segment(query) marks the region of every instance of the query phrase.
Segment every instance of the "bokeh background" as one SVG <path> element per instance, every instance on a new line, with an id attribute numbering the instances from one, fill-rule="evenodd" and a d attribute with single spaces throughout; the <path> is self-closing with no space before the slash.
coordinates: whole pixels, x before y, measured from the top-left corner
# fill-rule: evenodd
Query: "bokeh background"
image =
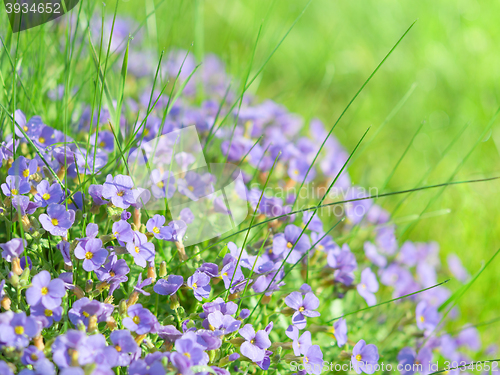
<path id="1" fill-rule="evenodd" d="M 367 128 L 371 126 L 366 147 L 349 168 L 354 183 L 369 187 L 378 187 L 380 193 L 445 182 L 452 178 L 456 181 L 482 178 L 500 175 L 500 121 L 493 119 L 499 107 L 500 48 L 499 3 L 459 0 L 454 2 L 369 0 L 357 1 L 313 0 L 248 91 L 262 98 L 271 98 L 307 119 L 318 117 L 330 128 L 350 100 L 379 63 L 412 23 L 417 22 L 346 113 L 334 133 L 348 150 L 352 149 Z M 197 57 L 212 51 L 222 57 L 232 75 L 243 82 L 249 69 L 256 41 L 259 36 L 251 71 L 256 73 L 285 35 L 309 2 L 302 0 L 217 0 L 165 1 L 156 7 L 152 0 L 141 2 L 130 1 L 119 3 L 119 13 L 141 20 L 154 9 L 156 14 L 148 19 L 146 26 L 150 41 L 160 50 L 175 47 L 185 49 L 192 47 Z M 380 199 L 378 203 L 390 211 L 399 206 L 396 216 L 400 231 L 399 240 L 427 241 L 434 240 L 440 244 L 443 264 L 448 253 L 457 253 L 471 274 L 475 274 L 500 246 L 500 222 L 499 181 L 456 186 L 413 194 L 400 205 L 402 196 Z M 462 313 L 459 322 L 482 323 L 497 317 L 500 298 L 495 288 L 500 282 L 500 259 L 496 259 L 460 301 Z M 482 335 L 490 342 L 499 335 L 500 325 L 479 326 Z M 459 283 L 453 280 L 448 285 L 453 291 L 459 287 Z"/>
<path id="2" fill-rule="evenodd" d="M 468 0 L 447 1 L 331 0 L 306 0 L 118 0 L 118 15 L 143 23 L 146 36 L 140 42 L 153 46 L 159 53 L 174 48 L 191 49 L 199 61 L 206 53 L 215 53 L 222 58 L 237 84 L 243 82 L 249 71 L 251 77 L 273 55 L 248 91 L 260 98 L 276 100 L 307 120 L 318 117 L 330 128 L 371 73 L 412 23 L 416 23 L 348 110 L 333 133 L 350 152 L 367 129 L 371 127 L 361 152 L 349 168 L 354 183 L 367 187 L 377 187 L 381 193 L 446 182 L 500 176 L 500 120 L 494 118 L 500 104 L 500 49 L 499 2 Z M 401 203 L 403 196 L 379 199 L 378 203 L 395 214 L 399 229 L 399 241 L 436 241 L 440 244 L 442 261 L 451 253 L 457 253 L 470 273 L 475 274 L 500 246 L 500 223 L 499 180 L 423 191 L 411 195 Z M 500 283 L 500 259 L 496 259 L 460 301 L 462 315 L 456 324 L 486 322 L 499 316 L 500 296 L 495 287 Z M 479 327 L 486 342 L 494 341 L 500 331 L 500 323 Z M 111 16 L 117 1 L 108 1 L 103 9 L 106 15 Z M 461 285 L 454 279 L 447 284 L 454 291 Z M 288 34 L 288 32 L 303 10 L 303 14 Z M 0 20 L 6 27 L 4 15 Z"/>

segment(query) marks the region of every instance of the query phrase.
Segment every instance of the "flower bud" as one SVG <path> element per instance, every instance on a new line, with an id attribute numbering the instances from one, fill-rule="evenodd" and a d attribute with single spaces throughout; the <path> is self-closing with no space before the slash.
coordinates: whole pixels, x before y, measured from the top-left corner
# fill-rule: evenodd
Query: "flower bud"
<path id="1" fill-rule="evenodd" d="M 156 271 L 154 265 L 153 266 L 149 266 L 147 270 L 147 278 L 151 278 L 153 282 L 156 280 Z"/>
<path id="2" fill-rule="evenodd" d="M 176 310 L 180 305 L 178 297 L 175 294 L 170 297 L 170 307 L 172 310 Z"/>
<path id="3" fill-rule="evenodd" d="M 85 290 L 86 293 L 90 293 L 93 289 L 93 281 L 89 279 L 89 280 L 86 281 Z"/>
<path id="4" fill-rule="evenodd" d="M 236 337 L 238 338 L 231 339 L 229 342 L 234 345 L 239 347 L 240 346 L 245 342 L 245 339 L 241 337 Z"/>
<path id="5" fill-rule="evenodd" d="M 29 285 L 29 277 L 30 271 L 29 266 L 26 266 L 26 267 L 23 271 L 19 279 L 20 283 L 20 285 L 24 287 Z"/>
<path id="6" fill-rule="evenodd" d="M 12 258 L 11 267 L 11 271 L 18 276 L 22 274 L 23 271 L 20 265 L 20 259 L 21 258 L 16 257 Z"/>
<path id="7" fill-rule="evenodd" d="M 121 316 L 125 316 L 127 313 L 128 309 L 127 305 L 127 301 L 124 299 L 120 301 L 119 306 L 119 313 Z"/>
<path id="8" fill-rule="evenodd" d="M 1 301 L 1 306 L 4 310 L 9 311 L 11 306 L 11 301 L 8 297 L 4 297 Z"/>
<path id="9" fill-rule="evenodd" d="M 115 330 L 117 328 L 117 324 L 115 319 L 111 316 L 106 320 L 106 327 L 111 331 Z"/>
<path id="10" fill-rule="evenodd" d="M 217 352 L 214 350 L 210 350 L 208 351 L 209 359 L 209 363 L 213 363 L 215 359 L 216 355 Z"/>
<path id="11" fill-rule="evenodd" d="M 97 315 L 93 315 L 89 317 L 88 322 L 88 327 L 87 332 L 89 333 L 93 333 L 97 331 Z"/>
<path id="12" fill-rule="evenodd" d="M 77 298 L 78 299 L 80 299 L 84 297 L 85 295 L 83 291 L 79 286 L 75 286 L 75 288 L 71 290 Z"/>
<path id="13" fill-rule="evenodd" d="M 9 281 L 13 287 L 14 286 L 16 289 L 19 285 L 19 277 L 16 273 L 12 272 L 10 272 L 8 276 Z"/>
<path id="14" fill-rule="evenodd" d="M 101 238 L 101 240 L 103 244 L 103 245 L 109 242 L 114 240 L 115 238 L 115 236 L 113 235 L 103 235 L 99 237 L 100 240 Z"/>
<path id="15" fill-rule="evenodd" d="M 140 346 L 142 342 L 146 337 L 148 335 L 144 334 L 142 335 L 138 335 L 135 339 L 136 343 Z"/>
<path id="16" fill-rule="evenodd" d="M 41 351 L 44 351 L 45 346 L 44 341 L 42 336 L 38 336 L 33 339 L 33 342 L 36 348 Z"/>
<path id="17" fill-rule="evenodd" d="M 167 266 L 166 261 L 162 261 L 160 265 L 159 272 L 159 277 L 163 278 L 167 276 Z"/>
<path id="18" fill-rule="evenodd" d="M 340 359 L 343 360 L 347 360 L 351 358 L 352 354 L 351 352 L 348 352 L 344 350 L 342 350 L 339 356 Z"/>
<path id="19" fill-rule="evenodd" d="M 261 302 L 262 304 L 266 305 L 270 303 L 272 296 L 272 295 L 267 296 L 265 295 L 264 295 Z"/>
<path id="20" fill-rule="evenodd" d="M 188 258 L 186 252 L 185 253 L 185 248 L 182 242 L 182 241 L 178 240 L 180 241 L 175 241 L 175 244 L 178 250 L 179 255 L 181 262 L 185 262 Z"/>
<path id="21" fill-rule="evenodd" d="M 139 297 L 139 293 L 135 291 L 130 295 L 130 296 L 128 300 L 127 301 L 127 307 L 129 307 L 137 303 Z"/>
<path id="22" fill-rule="evenodd" d="M 272 363 L 277 364 L 279 363 L 281 359 L 281 355 L 283 350 L 282 347 L 278 347 L 275 351 L 273 357 L 272 355 L 271 361 Z"/>

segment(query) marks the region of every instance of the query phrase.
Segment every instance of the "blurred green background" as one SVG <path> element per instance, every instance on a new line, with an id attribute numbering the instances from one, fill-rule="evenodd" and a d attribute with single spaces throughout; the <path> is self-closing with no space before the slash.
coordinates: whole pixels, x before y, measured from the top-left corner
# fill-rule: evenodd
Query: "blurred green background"
<path id="1" fill-rule="evenodd" d="M 308 119 L 318 117 L 330 128 L 353 96 L 377 65 L 413 22 L 418 21 L 343 117 L 334 133 L 350 152 L 366 129 L 370 126 L 369 141 L 405 95 L 409 95 L 403 106 L 386 124 L 349 169 L 355 184 L 382 188 L 422 122 L 423 126 L 383 192 L 415 187 L 425 177 L 420 186 L 446 182 L 461 164 L 454 180 L 467 180 L 500 175 L 500 128 L 498 120 L 483 138 L 479 138 L 499 107 L 500 48 L 499 3 L 461 0 L 455 2 L 366 0 L 362 1 L 314 0 L 280 46 L 250 90 L 262 99 L 271 98 Z M 234 76 L 244 80 L 249 66 L 259 29 L 263 25 L 251 71 L 256 73 L 308 3 L 301 0 L 259 0 L 179 1 L 162 2 L 146 25 L 159 50 L 173 46 L 187 49 L 193 44 L 197 56 L 211 51 L 221 56 Z M 447 253 L 457 253 L 470 273 L 475 274 L 500 246 L 499 203 L 497 197 L 500 181 L 449 187 L 435 199 L 440 190 L 430 190 L 411 195 L 396 214 L 400 230 L 413 222 L 417 225 L 401 235 L 400 240 L 437 241 L 441 248 L 441 259 L 445 264 Z M 500 259 L 496 259 L 460 301 L 462 315 L 456 324 L 484 322 L 497 317 L 500 298 L 494 287 L 500 283 Z M 152 0 L 139 4 L 131 1 L 119 3 L 120 12 L 141 20 L 155 8 Z M 495 342 L 500 328 L 496 324 L 479 328 L 486 342 Z M 391 212 L 401 199 L 401 197 L 381 198 L 378 203 Z M 420 215 L 431 200 L 427 215 L 414 222 L 412 215 Z M 444 156 L 445 150 L 465 127 L 465 131 Z M 448 285 L 453 291 L 459 287 L 458 281 L 452 280 Z M 481 139 L 465 163 L 464 158 Z"/>
<path id="2" fill-rule="evenodd" d="M 354 95 L 379 63 L 412 23 L 418 21 L 349 109 L 333 133 L 350 152 L 369 126 L 368 145 L 349 168 L 354 183 L 367 187 L 379 187 L 381 193 L 448 181 L 459 166 L 454 181 L 499 176 L 500 120 L 495 121 L 491 131 L 480 137 L 499 107 L 500 45 L 499 2 L 466 0 L 436 2 L 428 0 L 412 1 L 367 0 L 359 1 L 313 0 L 249 90 L 262 99 L 270 98 L 308 119 L 319 117 L 329 129 Z M 260 26 L 261 30 L 251 70 L 255 74 L 285 35 L 307 4 L 307 0 L 143 0 L 119 0 L 118 13 L 142 22 L 151 13 L 145 24 L 146 40 L 159 50 L 174 48 L 193 49 L 198 58 L 212 51 L 223 59 L 232 75 L 241 82 L 247 75 Z M 435 240 L 440 244 L 443 264 L 448 253 L 457 253 L 470 273 L 475 274 L 500 246 L 500 225 L 497 219 L 500 207 L 497 197 L 500 181 L 449 187 L 437 197 L 440 189 L 417 193 L 408 198 L 395 215 L 400 231 L 400 240 L 426 241 Z M 500 282 L 500 259 L 496 259 L 460 301 L 462 315 L 456 324 L 484 322 L 497 317 L 500 298 L 494 289 Z M 486 342 L 495 342 L 500 328 L 499 324 L 480 328 Z M 403 197 L 381 198 L 378 203 L 391 212 Z M 106 12 L 111 14 L 117 2 L 106 2 Z M 454 280 L 447 285 L 454 291 L 461 285 Z M 462 134 L 445 156 L 446 147 Z M 395 172 L 395 166 L 409 145 L 408 150 Z M 473 152 L 462 166 L 463 160 L 474 147 Z M 424 120 L 424 124 L 418 135 L 413 136 Z M 405 96 L 404 104 L 394 112 Z M 426 209 L 424 216 L 418 217 Z"/>

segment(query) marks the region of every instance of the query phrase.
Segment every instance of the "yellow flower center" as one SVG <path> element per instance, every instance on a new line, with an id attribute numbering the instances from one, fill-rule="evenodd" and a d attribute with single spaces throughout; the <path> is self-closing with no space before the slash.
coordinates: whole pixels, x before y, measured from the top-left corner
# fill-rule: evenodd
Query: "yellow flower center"
<path id="1" fill-rule="evenodd" d="M 300 307 L 299 307 L 298 311 L 302 312 L 306 309 L 302 306 Z"/>
<path id="2" fill-rule="evenodd" d="M 156 185 L 158 186 L 156 187 L 163 188 L 164 186 L 164 182 L 163 181 L 159 181 Z"/>
<path id="3" fill-rule="evenodd" d="M 138 253 L 140 252 L 139 246 L 138 248 L 136 245 L 135 250 L 135 252 Z"/>
<path id="4" fill-rule="evenodd" d="M 424 316 L 420 316 L 420 321 L 422 322 L 426 321 L 425 320 Z"/>
<path id="5" fill-rule="evenodd" d="M 306 355 L 304 358 L 304 362 L 306 365 L 309 361 L 308 357 Z"/>
<path id="6" fill-rule="evenodd" d="M 318 250 L 323 251 L 324 250 L 324 246 L 322 245 L 318 245 L 317 248 Z"/>
<path id="7" fill-rule="evenodd" d="M 24 327 L 22 326 L 16 326 L 15 328 L 15 332 L 17 335 L 21 335 L 24 334 Z"/>
<path id="8" fill-rule="evenodd" d="M 45 144 L 45 138 L 44 137 L 40 137 L 39 140 L 39 142 L 43 144 L 44 142 Z"/>
<path id="9" fill-rule="evenodd" d="M 359 355 L 355 355 L 357 356 L 355 357 L 357 361 L 361 361 L 362 359 L 362 358 L 361 354 L 357 354 Z"/>
<path id="10" fill-rule="evenodd" d="M 139 324 L 140 322 L 140 320 L 139 316 L 135 315 L 137 316 L 132 317 L 134 318 L 132 319 L 135 324 Z"/>
<path id="11" fill-rule="evenodd" d="M 366 289 L 366 284 L 362 283 L 364 284 L 361 284 L 361 287 L 364 289 Z"/>
<path id="12" fill-rule="evenodd" d="M 30 357 L 33 361 L 37 361 L 38 360 L 38 356 L 34 353 L 32 353 Z"/>
<path id="13" fill-rule="evenodd" d="M 252 344 L 254 344 L 255 343 L 255 339 L 253 339 L 249 342 Z"/>
<path id="14" fill-rule="evenodd" d="M 188 190 L 193 191 L 194 191 L 194 187 L 190 185 L 189 187 L 188 185 Z"/>
<path id="15" fill-rule="evenodd" d="M 209 329 L 213 331 L 215 330 L 215 327 L 213 325 L 209 324 Z"/>
<path id="16" fill-rule="evenodd" d="M 87 253 L 86 251 L 85 258 L 89 260 L 93 258 L 93 253 L 89 251 Z"/>
<path id="17" fill-rule="evenodd" d="M 51 197 L 52 196 L 48 193 L 46 193 L 42 195 L 42 198 L 45 200 L 49 200 Z"/>
<path id="18" fill-rule="evenodd" d="M 28 127 L 26 126 L 24 126 L 23 129 L 26 133 L 28 131 Z"/>
<path id="19" fill-rule="evenodd" d="M 47 295 L 49 291 L 47 287 L 42 287 L 41 292 L 42 295 Z"/>
<path id="20" fill-rule="evenodd" d="M 160 233 L 160 229 L 159 228 L 155 226 L 153 229 L 153 232 L 157 234 Z"/>
<path id="21" fill-rule="evenodd" d="M 16 189 L 11 189 L 11 194 L 14 195 L 18 195 L 18 190 Z"/>
<path id="22" fill-rule="evenodd" d="M 190 353 L 186 352 L 183 354 L 188 358 L 190 359 L 191 357 Z"/>
<path id="23" fill-rule="evenodd" d="M 299 170 L 296 169 L 292 172 L 296 175 L 300 174 L 299 173 Z"/>
<path id="24" fill-rule="evenodd" d="M 113 277 L 115 276 L 115 273 L 112 271 L 110 271 L 109 274 L 112 278 Z"/>
<path id="25" fill-rule="evenodd" d="M 287 243 L 287 248 L 291 249 L 293 246 L 294 245 L 290 242 Z"/>
<path id="26" fill-rule="evenodd" d="M 83 315 L 88 318 L 89 317 L 89 313 L 85 311 L 83 311 L 82 314 Z"/>
<path id="27" fill-rule="evenodd" d="M 55 218 L 51 220 L 51 223 L 55 226 L 57 226 L 59 223 L 58 219 L 55 219 Z"/>
<path id="28" fill-rule="evenodd" d="M 29 169 L 25 169 L 23 172 L 23 177 L 27 178 L 30 174 L 30 173 Z"/>
<path id="29" fill-rule="evenodd" d="M 198 287 L 197 284 L 198 283 L 193 283 L 192 288 L 195 289 Z"/>
<path id="30" fill-rule="evenodd" d="M 53 315 L 53 311 L 49 310 L 50 309 L 45 309 L 44 314 L 46 317 L 51 317 Z"/>
<path id="31" fill-rule="evenodd" d="M 124 195 L 124 191 L 120 191 L 116 194 L 120 197 L 122 197 Z"/>
<path id="32" fill-rule="evenodd" d="M 101 142 L 100 142 L 99 146 L 102 147 L 106 146 L 105 145 L 105 142 L 103 141 Z"/>
<path id="33" fill-rule="evenodd" d="M 117 351 L 117 352 L 121 352 L 122 350 L 122 348 L 118 345 L 116 345 L 115 348 Z"/>

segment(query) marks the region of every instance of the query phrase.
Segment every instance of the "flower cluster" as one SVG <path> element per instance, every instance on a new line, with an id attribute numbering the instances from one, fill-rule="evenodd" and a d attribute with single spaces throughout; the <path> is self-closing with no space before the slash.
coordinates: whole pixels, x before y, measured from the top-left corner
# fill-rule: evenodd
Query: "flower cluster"
<path id="1" fill-rule="evenodd" d="M 0 331 L 0 374 L 109 374 L 122 373 L 133 374 L 225 374 L 274 369 L 290 372 L 289 362 L 301 363 L 299 374 L 321 374 L 324 362 L 350 362 L 357 373 L 375 373 L 381 350 L 389 363 L 401 364 L 405 375 L 414 373 L 414 364 L 424 364 L 422 375 L 431 372 L 424 366 L 439 356 L 454 361 L 469 361 L 469 355 L 482 349 L 477 329 L 468 326 L 457 334 L 446 333 L 446 324 L 459 313 L 455 308 L 446 317 L 440 309 L 452 293 L 443 286 L 435 287 L 442 272 L 437 243 L 398 242 L 396 228 L 388 212 L 365 195 L 342 168 L 350 155 L 316 118 L 305 127 L 304 119 L 271 100 L 261 102 L 245 94 L 237 107 L 228 102 L 239 100 L 221 61 L 214 56 L 206 56 L 202 70 L 192 74 L 196 67 L 195 58 L 181 51 L 172 51 L 162 66 L 162 75 L 182 81 L 182 100 L 175 101 L 148 85 L 155 72 L 147 57 L 152 51 L 130 51 L 129 75 L 141 92 L 127 101 L 121 117 L 113 117 L 109 107 L 96 114 L 89 106 L 76 113 L 72 136 L 48 125 L 38 115 L 28 119 L 20 109 L 13 114 L 16 132 L 4 134 L 0 147 L 2 200 L 0 210 L 3 229 Z M 195 124 L 207 158 L 215 162 L 231 162 L 241 166 L 244 184 L 236 186 L 236 194 L 247 199 L 254 212 L 253 227 L 226 238 L 207 240 L 197 246 L 184 245 L 200 229 L 195 222 L 199 214 L 186 207 L 176 217 L 165 207 L 164 211 L 152 210 L 149 205 L 178 196 L 181 202 L 198 202 L 213 192 L 214 173 L 192 170 L 198 156 L 176 149 L 176 142 L 167 135 Z M 325 204 L 343 200 L 341 213 L 299 209 L 316 205 L 291 188 L 282 197 L 264 190 L 268 183 L 318 193 L 333 180 L 337 194 L 326 197 Z M 127 155 L 146 156 L 148 163 L 141 165 L 148 184 L 142 187 L 128 174 L 129 166 L 121 163 Z M 123 42 L 130 31 L 128 21 L 118 21 L 113 44 L 117 53 L 125 53 Z M 463 283 L 470 277 L 457 256 L 449 258 L 450 271 Z M 207 210 L 228 218 L 231 214 L 224 205 L 225 196 L 210 201 Z M 392 310 L 375 309 L 378 302 L 413 294 L 392 304 Z M 146 164 L 162 160 L 169 168 L 146 169 Z M 167 136 L 152 149 L 146 142 Z M 321 144 L 327 138 L 326 145 L 314 165 Z M 220 126 L 223 117 L 236 126 Z M 207 99 L 198 101 L 200 86 Z M 373 309 L 346 315 L 367 306 Z M 171 173 L 174 160 L 179 173 Z M 60 100 L 60 94 L 49 96 L 54 101 Z"/>

